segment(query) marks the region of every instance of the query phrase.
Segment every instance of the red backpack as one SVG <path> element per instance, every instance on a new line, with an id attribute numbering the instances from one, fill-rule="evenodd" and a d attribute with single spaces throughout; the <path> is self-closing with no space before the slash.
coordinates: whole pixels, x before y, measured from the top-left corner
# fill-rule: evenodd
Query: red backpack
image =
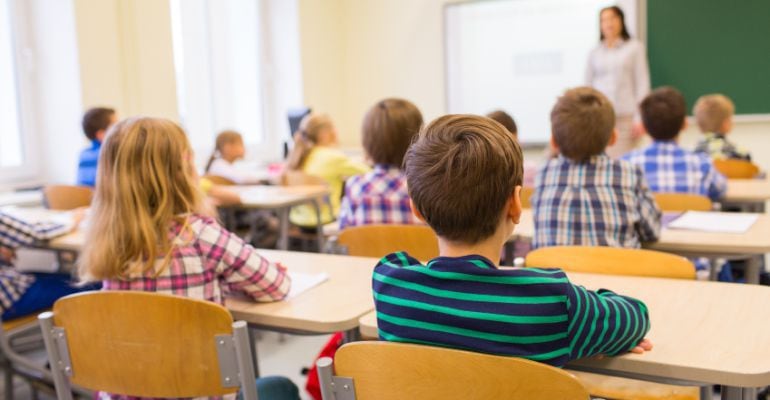
<path id="1" fill-rule="evenodd" d="M 330 339 L 321 350 L 320 352 L 314 361 L 312 366 L 308 372 L 305 388 L 314 400 L 322 400 L 322 398 L 315 360 L 316 361 L 323 357 L 329 357 L 333 359 L 336 352 L 343 344 L 343 332 L 336 332 Z"/>

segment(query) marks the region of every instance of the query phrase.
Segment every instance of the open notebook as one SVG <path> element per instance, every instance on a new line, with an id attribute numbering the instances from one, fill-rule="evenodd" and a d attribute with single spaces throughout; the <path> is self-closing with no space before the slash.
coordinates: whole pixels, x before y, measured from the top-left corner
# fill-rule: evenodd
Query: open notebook
<path id="1" fill-rule="evenodd" d="M 697 231 L 719 233 L 727 233 L 738 234 L 747 232 L 758 219 L 758 214 L 740 213 L 708 212 L 688 211 L 667 224 L 667 229 L 676 229 Z"/>

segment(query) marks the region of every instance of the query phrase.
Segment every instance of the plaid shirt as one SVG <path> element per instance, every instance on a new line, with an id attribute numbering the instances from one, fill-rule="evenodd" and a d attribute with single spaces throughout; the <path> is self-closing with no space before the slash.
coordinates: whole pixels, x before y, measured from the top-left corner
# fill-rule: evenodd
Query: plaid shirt
<path id="1" fill-rule="evenodd" d="M 71 226 L 50 222 L 29 222 L 14 216 L 10 213 L 0 210 L 0 246 L 15 249 L 21 247 L 30 246 L 39 241 L 47 240 L 66 233 L 71 230 Z M 34 282 L 34 276 L 20 273 L 10 266 L 0 266 L 0 314 L 13 305 Z"/>
<path id="2" fill-rule="evenodd" d="M 572 161 L 563 156 L 548 161 L 537 177 L 535 191 L 531 199 L 535 221 L 534 248 L 563 245 L 611 246 L 616 247 L 639 248 L 642 242 L 657 240 L 661 226 L 661 214 L 640 170 L 627 162 L 613 160 L 604 154 L 580 163 Z"/>
<path id="3" fill-rule="evenodd" d="M 622 158 L 642 168 L 652 191 L 659 192 L 691 193 L 708 196 L 712 201 L 716 201 L 723 197 L 727 188 L 727 180 L 713 167 L 711 159 L 707 155 L 695 153 L 682 148 L 672 141 L 655 141 L 650 147 L 630 152 Z"/>
<path id="4" fill-rule="evenodd" d="M 415 224 L 420 223 L 412 213 L 407 188 L 406 177 L 402 170 L 394 166 L 376 165 L 371 172 L 349 178 L 346 183 L 339 216 L 340 230 L 349 227 L 371 224 Z"/>
<path id="5" fill-rule="evenodd" d="M 725 135 L 717 133 L 707 133 L 704 139 L 697 144 L 695 151 L 697 153 L 704 153 L 708 155 L 713 159 L 737 159 L 751 161 L 751 157 L 749 153 L 743 149 L 740 149 L 726 139 Z"/>
<path id="6" fill-rule="evenodd" d="M 239 237 L 220 226 L 214 219 L 193 214 L 188 219 L 186 226 L 174 224 L 169 231 L 174 245 L 168 265 L 158 274 L 154 271 L 133 274 L 126 279 L 110 279 L 103 282 L 103 290 L 137 290 L 164 293 L 210 301 L 223 304 L 225 295 L 232 292 L 245 294 L 257 301 L 272 301 L 281 300 L 288 294 L 291 282 L 283 266 L 268 261 L 259 255 L 254 248 L 247 244 Z"/>

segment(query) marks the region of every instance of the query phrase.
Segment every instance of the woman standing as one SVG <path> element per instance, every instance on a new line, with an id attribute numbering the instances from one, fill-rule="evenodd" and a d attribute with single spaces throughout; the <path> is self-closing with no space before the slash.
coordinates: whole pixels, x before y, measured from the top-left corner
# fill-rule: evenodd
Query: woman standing
<path id="1" fill-rule="evenodd" d="M 592 50 L 589 56 L 586 78 L 587 85 L 599 90 L 609 98 L 615 108 L 618 139 L 615 144 L 607 149 L 607 153 L 613 158 L 617 158 L 636 147 L 643 134 L 643 129 L 638 117 L 638 105 L 650 90 L 649 69 L 644 44 L 631 38 L 625 24 L 623 11 L 615 5 L 600 10 L 600 44 Z"/>

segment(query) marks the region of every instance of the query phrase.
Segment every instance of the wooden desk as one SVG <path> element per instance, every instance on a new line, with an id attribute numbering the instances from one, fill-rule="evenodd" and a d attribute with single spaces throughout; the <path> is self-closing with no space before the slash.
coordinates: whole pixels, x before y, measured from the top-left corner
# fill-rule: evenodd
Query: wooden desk
<path id="1" fill-rule="evenodd" d="M 642 355 L 629 354 L 617 357 L 601 359 L 586 359 L 570 363 L 570 368 L 621 376 L 672 383 L 688 382 L 702 384 L 718 384 L 732 387 L 727 391 L 730 399 L 743 397 L 730 397 L 737 393 L 755 393 L 753 388 L 770 385 L 770 337 L 767 333 L 767 322 L 770 318 L 770 288 L 761 286 L 634 277 L 570 273 L 570 280 L 591 289 L 608 288 L 619 293 L 641 299 L 648 305 L 651 319 L 651 330 L 648 336 L 654 344 L 654 350 Z M 373 311 L 360 319 L 360 333 L 366 337 L 377 337 L 376 317 Z"/>
<path id="2" fill-rule="evenodd" d="M 748 206 L 759 211 L 764 211 L 764 203 L 770 200 L 770 180 L 765 178 L 761 179 L 728 179 L 727 192 L 724 199 L 724 203 L 741 206 Z"/>

